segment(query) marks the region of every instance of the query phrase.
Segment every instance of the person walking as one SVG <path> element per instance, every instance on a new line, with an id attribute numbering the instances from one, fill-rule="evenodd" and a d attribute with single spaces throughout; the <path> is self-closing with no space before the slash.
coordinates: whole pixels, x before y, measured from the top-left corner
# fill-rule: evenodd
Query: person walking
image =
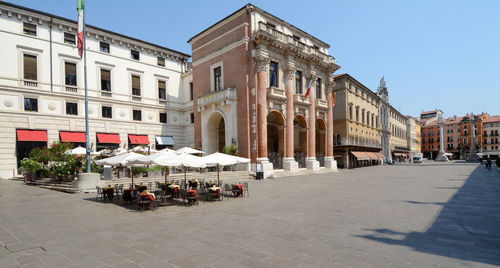
<path id="1" fill-rule="evenodd" d="M 492 162 L 491 158 L 488 157 L 487 162 L 487 167 L 490 171 L 491 169 Z"/>

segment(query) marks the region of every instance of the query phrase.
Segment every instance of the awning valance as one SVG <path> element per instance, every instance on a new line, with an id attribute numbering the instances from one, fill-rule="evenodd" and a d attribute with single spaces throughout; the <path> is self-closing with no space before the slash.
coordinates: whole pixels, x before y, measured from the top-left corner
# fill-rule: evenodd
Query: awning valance
<path id="1" fill-rule="evenodd" d="M 99 133 L 97 133 L 97 139 L 98 143 L 106 143 L 117 144 L 121 143 L 121 141 L 118 134 Z"/>
<path id="2" fill-rule="evenodd" d="M 86 141 L 85 133 L 83 132 L 76 132 L 60 131 L 60 140 L 63 142 L 68 142 L 85 143 Z"/>
<path id="3" fill-rule="evenodd" d="M 358 160 L 370 160 L 370 156 L 368 155 L 364 152 L 356 151 L 352 151 L 351 154 L 353 154 L 357 159 Z"/>
<path id="4" fill-rule="evenodd" d="M 47 135 L 47 131 L 45 130 L 18 130 L 20 129 L 16 130 L 17 136 L 17 141 L 28 141 L 47 142 L 48 140 Z"/>
<path id="5" fill-rule="evenodd" d="M 130 134 L 128 135 L 130 142 L 130 144 L 149 144 L 149 140 L 147 135 L 134 135 Z"/>
<path id="6" fill-rule="evenodd" d="M 164 145 L 171 146 L 175 145 L 175 143 L 172 136 L 156 136 L 156 140 L 159 146 L 160 145 Z"/>

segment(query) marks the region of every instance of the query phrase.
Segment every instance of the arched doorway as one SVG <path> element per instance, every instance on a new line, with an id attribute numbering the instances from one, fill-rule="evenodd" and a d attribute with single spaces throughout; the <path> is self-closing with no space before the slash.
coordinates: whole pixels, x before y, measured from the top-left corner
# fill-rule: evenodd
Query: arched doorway
<path id="1" fill-rule="evenodd" d="M 307 123 L 304 116 L 299 113 L 294 119 L 294 157 L 300 168 L 305 168 L 305 161 L 307 153 L 307 146 L 308 142 L 307 137 Z"/>
<path id="2" fill-rule="evenodd" d="M 269 161 L 273 163 L 273 169 L 283 169 L 283 161 L 285 142 L 285 136 L 284 119 L 280 112 L 276 111 L 271 111 L 267 117 L 267 127 L 268 157 Z"/>
<path id="3" fill-rule="evenodd" d="M 317 118 L 316 123 L 316 131 L 315 135 L 316 143 L 316 158 L 317 160 L 320 164 L 320 166 L 324 166 L 324 162 L 326 151 L 326 125 L 325 121 L 321 118 Z"/>
<path id="4" fill-rule="evenodd" d="M 213 112 L 210 116 L 207 122 L 206 128 L 207 132 L 206 134 L 204 133 L 203 135 L 206 135 L 206 142 L 204 142 L 204 151 L 207 153 L 213 153 L 218 151 L 222 152 L 222 150 L 226 144 L 226 131 L 225 120 L 223 116 L 220 112 Z"/>

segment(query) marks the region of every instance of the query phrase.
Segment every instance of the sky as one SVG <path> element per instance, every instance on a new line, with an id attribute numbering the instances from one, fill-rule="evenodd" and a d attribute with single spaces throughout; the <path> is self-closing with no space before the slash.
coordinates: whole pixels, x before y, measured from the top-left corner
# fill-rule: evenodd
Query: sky
<path id="1" fill-rule="evenodd" d="M 384 75 L 388 88 L 391 105 L 404 114 L 417 116 L 423 111 L 439 108 L 448 116 L 486 112 L 492 115 L 500 115 L 500 1 L 496 0 L 390 0 L 312 1 L 280 0 L 256 0 L 251 3 L 286 21 L 331 45 L 329 52 L 341 67 L 336 73 L 348 73 L 373 91 L 377 89 L 380 78 Z M 245 5 L 249 1 L 231 0 L 218 1 L 154 0 L 133 1 L 129 0 L 86 0 L 86 23 L 171 48 L 191 55 L 191 48 L 187 40 Z M 76 20 L 77 16 L 76 9 L 77 0 L 10 0 L 9 2 Z"/>

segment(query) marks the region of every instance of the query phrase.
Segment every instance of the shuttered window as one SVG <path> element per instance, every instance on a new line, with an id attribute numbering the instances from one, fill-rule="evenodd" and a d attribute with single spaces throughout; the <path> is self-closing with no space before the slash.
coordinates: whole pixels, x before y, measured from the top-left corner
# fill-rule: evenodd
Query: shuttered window
<path id="1" fill-rule="evenodd" d="M 77 85 L 76 66 L 76 64 L 74 63 L 65 62 L 65 83 L 66 85 L 75 86 Z"/>
<path id="2" fill-rule="evenodd" d="M 23 23 L 23 33 L 29 35 L 36 36 L 36 25 L 34 24 L 27 23 Z"/>
<path id="3" fill-rule="evenodd" d="M 25 54 L 24 55 L 24 79 L 31 80 L 37 80 L 37 57 L 33 55 Z"/>
<path id="4" fill-rule="evenodd" d="M 71 45 L 75 45 L 76 41 L 75 41 L 76 39 L 74 34 L 68 33 L 64 33 L 64 43 Z"/>
<path id="5" fill-rule="evenodd" d="M 101 90 L 106 91 L 111 91 L 111 83 L 110 74 L 110 70 L 101 69 L 100 71 L 101 77 Z"/>
<path id="6" fill-rule="evenodd" d="M 165 64 L 165 58 L 161 57 L 157 57 L 157 62 L 158 66 L 163 66 L 164 68 Z"/>
<path id="7" fill-rule="evenodd" d="M 158 81 L 158 89 L 159 99 L 166 100 L 166 82 L 164 81 Z"/>
<path id="8" fill-rule="evenodd" d="M 132 95 L 139 96 L 141 95 L 140 84 L 140 76 L 132 75 Z"/>

